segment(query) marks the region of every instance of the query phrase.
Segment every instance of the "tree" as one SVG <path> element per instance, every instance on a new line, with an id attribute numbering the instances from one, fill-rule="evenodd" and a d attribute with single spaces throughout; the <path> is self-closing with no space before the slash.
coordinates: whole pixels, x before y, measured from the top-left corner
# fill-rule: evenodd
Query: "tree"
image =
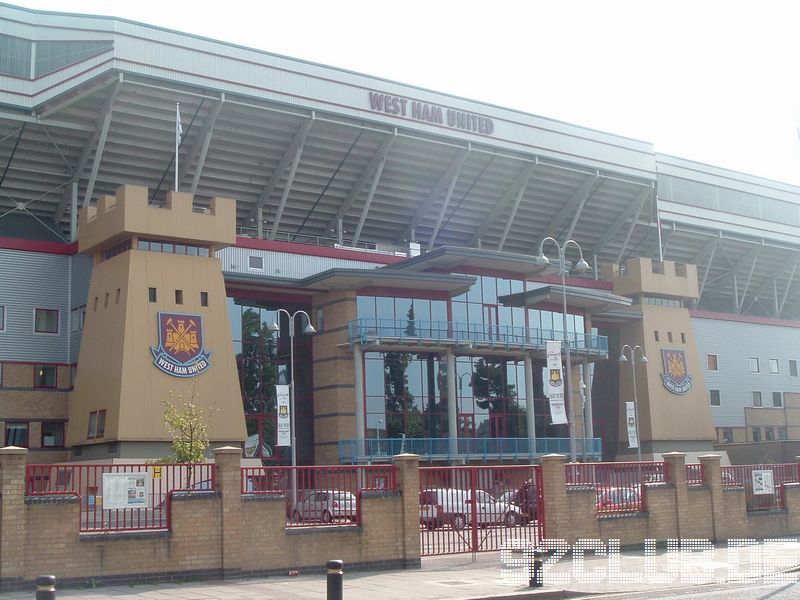
<path id="1" fill-rule="evenodd" d="M 197 394 L 194 390 L 190 390 L 184 395 L 178 395 L 175 401 L 171 392 L 169 399 L 161 401 L 164 408 L 164 424 L 172 439 L 172 451 L 166 462 L 185 463 L 196 463 L 203 462 L 206 458 L 205 454 L 209 444 L 208 431 L 209 427 L 205 411 L 193 401 Z"/>

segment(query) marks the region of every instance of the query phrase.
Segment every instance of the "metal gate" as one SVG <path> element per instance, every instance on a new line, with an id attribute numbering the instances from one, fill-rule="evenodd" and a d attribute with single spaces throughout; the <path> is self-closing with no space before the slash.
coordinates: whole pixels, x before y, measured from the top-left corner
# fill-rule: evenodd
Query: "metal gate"
<path id="1" fill-rule="evenodd" d="M 544 536 L 542 474 L 540 465 L 518 466 L 456 466 L 420 468 L 420 506 L 421 556 L 494 551 L 517 544 L 538 546 Z"/>

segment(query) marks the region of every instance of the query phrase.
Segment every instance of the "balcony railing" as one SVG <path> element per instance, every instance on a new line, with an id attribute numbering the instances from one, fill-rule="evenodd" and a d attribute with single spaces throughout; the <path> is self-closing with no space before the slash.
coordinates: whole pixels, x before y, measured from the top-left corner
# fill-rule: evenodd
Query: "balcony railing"
<path id="1" fill-rule="evenodd" d="M 499 438 L 477 437 L 452 440 L 448 438 L 394 438 L 339 440 L 339 459 L 342 464 L 379 460 L 390 460 L 395 455 L 406 452 L 420 455 L 422 460 L 449 460 L 454 459 L 472 461 L 492 459 L 524 459 L 552 453 L 569 454 L 569 438 L 537 438 L 533 447 L 528 438 Z M 587 459 L 598 460 L 602 457 L 602 444 L 600 438 L 586 438 Z M 576 438 L 576 454 L 583 457 L 583 438 Z"/>
<path id="2" fill-rule="evenodd" d="M 379 339 L 395 340 L 399 342 L 442 343 L 470 343 L 476 346 L 502 346 L 520 348 L 545 349 L 547 340 L 564 340 L 564 332 L 557 330 L 538 329 L 503 325 L 493 325 L 440 321 L 430 321 L 394 319 L 360 318 L 349 323 L 349 339 L 350 343 Z M 573 350 L 606 355 L 608 351 L 608 339 L 604 336 L 597 336 L 576 332 L 569 332 L 569 341 Z"/>

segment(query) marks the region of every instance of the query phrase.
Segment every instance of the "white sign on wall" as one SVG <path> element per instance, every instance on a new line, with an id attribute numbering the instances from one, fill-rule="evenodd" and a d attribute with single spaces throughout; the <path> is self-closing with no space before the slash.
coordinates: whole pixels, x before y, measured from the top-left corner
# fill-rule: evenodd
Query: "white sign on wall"
<path id="1" fill-rule="evenodd" d="M 146 508 L 150 506 L 149 497 L 151 486 L 150 474 L 146 472 L 138 473 L 103 473 L 103 509 L 110 509 Z"/>
<path id="2" fill-rule="evenodd" d="M 753 495 L 773 495 L 775 491 L 773 472 L 772 470 L 752 470 Z"/>
<path id="3" fill-rule="evenodd" d="M 277 413 L 277 426 L 276 431 L 277 437 L 276 446 L 291 446 L 291 419 L 290 410 L 289 385 L 276 385 Z"/>
<path id="4" fill-rule="evenodd" d="M 568 423 L 565 407 L 564 396 L 564 386 L 561 357 L 561 341 L 547 341 L 547 361 L 549 392 L 549 402 L 552 424 L 564 424 Z"/>

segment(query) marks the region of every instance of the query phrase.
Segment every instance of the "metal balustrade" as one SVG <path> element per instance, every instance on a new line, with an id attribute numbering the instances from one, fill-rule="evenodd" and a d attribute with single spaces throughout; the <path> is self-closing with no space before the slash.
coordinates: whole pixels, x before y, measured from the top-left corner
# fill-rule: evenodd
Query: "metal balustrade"
<path id="1" fill-rule="evenodd" d="M 564 340 L 564 332 L 555 329 L 548 330 L 502 325 L 495 325 L 441 321 L 431 321 L 396 319 L 362 318 L 348 322 L 349 343 L 362 342 L 378 339 L 393 340 L 399 342 L 470 344 L 474 346 L 502 346 L 526 349 L 545 349 L 547 340 Z M 577 332 L 573 332 L 568 334 L 572 351 L 606 355 L 608 351 L 608 339 L 604 336 L 598 336 Z"/>
<path id="2" fill-rule="evenodd" d="M 646 483 L 664 483 L 667 478 L 667 465 L 662 462 L 614 462 L 612 463 L 587 463 L 566 465 L 566 486 L 586 486 L 594 488 L 596 495 L 596 511 L 600 514 L 607 513 L 633 513 L 646 511 Z"/>
<path id="3" fill-rule="evenodd" d="M 394 455 L 409 452 L 419 455 L 422 461 L 458 459 L 471 460 L 504 459 L 525 459 L 552 453 L 569 453 L 570 438 L 536 438 L 533 447 L 528 438 L 502 438 L 477 437 L 452 439 L 446 438 L 392 438 L 339 440 L 339 462 L 343 464 L 353 464 L 367 460 L 390 460 Z M 587 459 L 596 460 L 602 456 L 602 440 L 598 438 L 586 438 Z M 577 455 L 583 456 L 583 439 L 579 437 L 576 441 Z"/>
<path id="4" fill-rule="evenodd" d="M 722 486 L 727 487 L 744 488 L 747 511 L 781 510 L 785 508 L 785 484 L 800 482 L 800 463 L 790 463 L 788 464 L 764 464 L 725 466 L 721 468 Z"/>

